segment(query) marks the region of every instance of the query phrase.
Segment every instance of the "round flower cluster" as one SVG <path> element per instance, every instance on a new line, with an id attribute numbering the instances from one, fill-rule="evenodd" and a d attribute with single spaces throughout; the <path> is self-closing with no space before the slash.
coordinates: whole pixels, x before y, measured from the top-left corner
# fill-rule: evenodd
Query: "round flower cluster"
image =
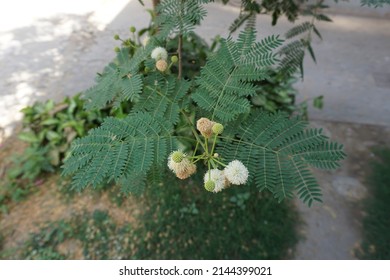
<path id="1" fill-rule="evenodd" d="M 196 172 L 196 165 L 192 163 L 191 162 L 187 157 L 186 154 L 185 154 L 180 151 L 173 151 L 168 158 L 168 166 L 170 170 L 174 172 L 176 176 L 180 179 L 185 179 L 189 177 Z"/>
<path id="2" fill-rule="evenodd" d="M 155 65 L 157 70 L 161 72 L 165 72 L 168 68 L 168 64 L 167 60 L 168 58 L 168 54 L 165 48 L 161 47 L 157 47 L 155 48 L 154 48 L 151 54 L 151 56 L 156 62 L 156 64 Z M 172 56 L 172 59 L 174 60 Z"/>
<path id="3" fill-rule="evenodd" d="M 249 172 L 245 165 L 240 160 L 234 160 L 226 165 L 223 162 L 223 158 L 219 154 L 214 152 L 216 145 L 218 136 L 223 133 L 224 127 L 222 124 L 212 121 L 206 118 L 200 118 L 196 125 L 198 130 L 204 137 L 204 142 L 197 137 L 197 144 L 193 156 L 188 156 L 181 151 L 175 151 L 170 154 L 168 158 L 168 168 L 173 171 L 178 178 L 182 179 L 186 179 L 196 172 L 196 167 L 195 163 L 201 160 L 208 164 L 208 170 L 204 176 L 204 187 L 207 191 L 216 193 L 221 191 L 231 185 L 242 185 L 246 184 L 249 176 Z M 199 144 L 203 147 L 204 153 L 200 155 L 196 155 Z M 223 170 L 219 169 L 218 166 L 224 166 Z M 211 145 L 207 144 L 211 141 L 213 141 Z M 214 135 L 213 139 L 209 138 Z"/>
<path id="4" fill-rule="evenodd" d="M 241 185 L 246 184 L 249 176 L 249 171 L 241 161 L 237 160 L 234 160 L 228 164 L 223 170 L 216 169 L 212 169 L 205 174 L 204 179 L 204 183 L 205 189 L 211 192 L 215 192 L 215 193 L 219 192 L 232 184 L 237 185 Z"/>

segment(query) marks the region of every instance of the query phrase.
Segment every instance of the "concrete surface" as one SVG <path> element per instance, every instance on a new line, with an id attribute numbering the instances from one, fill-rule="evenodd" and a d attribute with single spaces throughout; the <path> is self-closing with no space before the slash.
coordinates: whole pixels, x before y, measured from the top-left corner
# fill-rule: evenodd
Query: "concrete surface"
<path id="1" fill-rule="evenodd" d="M 324 204 L 311 210 L 297 203 L 307 225 L 301 230 L 307 237 L 297 248 L 297 259 L 344 259 L 355 258 L 351 252 L 359 240 L 360 214 L 355 211 L 357 203 L 365 196 L 366 188 L 363 181 L 364 170 L 363 159 L 356 156 L 355 150 L 363 149 L 363 158 L 369 156 L 369 148 L 380 141 L 390 139 L 386 126 L 390 126 L 390 20 L 384 17 L 363 17 L 335 14 L 331 16 L 334 22 L 318 24 L 324 40 L 315 40 L 314 44 L 318 65 L 314 64 L 309 57 L 305 59 L 305 78 L 303 83 L 299 83 L 300 100 L 309 99 L 319 95 L 325 95 L 325 106 L 322 111 L 311 110 L 310 115 L 313 119 L 325 121 L 318 124 L 328 128 L 329 133 L 336 135 L 336 140 L 345 144 L 347 151 L 354 148 L 349 156 L 357 162 L 354 166 L 348 165 L 333 173 L 317 173 L 324 190 Z M 112 38 L 115 33 L 126 36 L 130 24 L 139 27 L 148 25 L 149 16 L 136 0 L 81 0 L 77 1 L 16 0 L 0 4 L 0 141 L 10 135 L 21 118 L 20 109 L 38 100 L 52 99 L 59 100 L 68 95 L 72 95 L 91 86 L 96 72 L 101 70 L 115 55 L 112 49 L 118 44 Z M 238 13 L 237 7 L 212 4 L 208 6 L 209 15 L 197 32 L 210 39 L 218 34 L 227 35 L 227 28 Z M 282 34 L 293 26 L 284 19 L 273 29 L 270 18 L 263 15 L 257 22 L 260 37 L 276 33 Z M 364 141 L 350 142 L 346 140 L 355 137 Z M 373 133 L 368 133 L 374 124 Z"/>

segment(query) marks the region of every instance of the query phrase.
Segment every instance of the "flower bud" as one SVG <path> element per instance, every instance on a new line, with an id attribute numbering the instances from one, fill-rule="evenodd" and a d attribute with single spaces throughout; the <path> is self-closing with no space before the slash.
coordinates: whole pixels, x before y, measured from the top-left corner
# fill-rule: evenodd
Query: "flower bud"
<path id="1" fill-rule="evenodd" d="M 174 55 L 174 56 L 171 57 L 171 61 L 172 63 L 176 63 L 178 61 L 178 57 Z"/>
<path id="2" fill-rule="evenodd" d="M 205 182 L 204 186 L 207 191 L 212 192 L 214 190 L 215 186 L 215 182 L 211 180 L 209 180 Z"/>
<path id="3" fill-rule="evenodd" d="M 119 47 L 115 47 L 114 50 L 116 52 L 120 52 L 120 48 Z"/>
<path id="4" fill-rule="evenodd" d="M 224 129 L 224 126 L 223 125 L 219 123 L 215 123 L 212 128 L 213 133 L 215 133 L 217 135 L 223 134 L 222 133 Z"/>
<path id="5" fill-rule="evenodd" d="M 120 38 L 118 34 L 115 34 L 114 36 L 114 40 L 120 40 Z"/>
<path id="6" fill-rule="evenodd" d="M 136 32 L 136 28 L 133 26 L 130 27 L 130 32 L 135 33 Z"/>

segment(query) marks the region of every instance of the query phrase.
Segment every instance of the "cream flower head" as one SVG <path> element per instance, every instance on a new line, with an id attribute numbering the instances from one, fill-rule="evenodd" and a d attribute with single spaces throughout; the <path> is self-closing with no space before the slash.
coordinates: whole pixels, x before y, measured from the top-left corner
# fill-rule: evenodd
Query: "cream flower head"
<path id="1" fill-rule="evenodd" d="M 151 57 L 157 61 L 160 60 L 167 60 L 168 56 L 168 54 L 165 48 L 161 47 L 157 47 L 154 49 L 153 50 L 151 54 Z"/>
<path id="2" fill-rule="evenodd" d="M 189 159 L 188 158 L 187 159 L 185 154 L 180 151 L 173 151 L 168 158 L 168 164 L 167 164 L 170 170 L 180 179 L 185 179 L 189 177 L 196 172 L 196 168 L 195 164 L 191 163 Z M 178 157 L 178 153 L 182 155 L 182 157 Z"/>
<path id="3" fill-rule="evenodd" d="M 213 181 L 215 184 L 213 192 L 215 192 L 216 193 L 221 191 L 225 186 L 225 179 L 224 172 L 218 169 L 211 169 L 209 173 L 209 171 L 207 172 L 206 173 L 204 177 L 204 181 L 205 185 L 207 181 Z"/>
<path id="4" fill-rule="evenodd" d="M 209 138 L 212 134 L 213 133 L 212 128 L 214 126 L 215 122 L 212 121 L 207 118 L 200 118 L 197 122 L 197 128 L 204 137 Z"/>
<path id="5" fill-rule="evenodd" d="M 242 162 L 238 160 L 234 160 L 228 164 L 224 169 L 224 173 L 229 182 L 233 184 L 238 185 L 246 184 L 247 180 L 248 180 L 249 172 L 248 170 Z"/>

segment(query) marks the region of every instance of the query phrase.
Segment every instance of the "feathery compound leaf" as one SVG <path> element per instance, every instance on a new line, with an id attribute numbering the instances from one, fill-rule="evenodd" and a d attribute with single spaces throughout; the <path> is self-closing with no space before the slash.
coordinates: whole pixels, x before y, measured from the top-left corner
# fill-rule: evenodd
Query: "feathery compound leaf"
<path id="1" fill-rule="evenodd" d="M 140 64 L 149 56 L 151 51 L 154 47 L 154 43 L 149 43 L 146 47 L 137 49 L 133 57 L 130 57 L 129 50 L 128 48 L 122 48 L 118 53 L 114 63 L 110 63 L 104 70 L 104 71 L 97 80 L 97 84 L 84 93 L 84 99 L 86 99 L 85 108 L 88 109 L 101 109 L 115 101 L 114 105 L 118 105 L 121 102 L 138 98 L 143 88 L 143 80 L 142 75 L 138 74 Z"/>
<path id="2" fill-rule="evenodd" d="M 244 123 L 227 130 L 229 136 L 222 137 L 223 141 L 219 145 L 217 149 L 219 154 L 223 155 L 228 161 L 235 159 L 241 160 L 247 167 L 250 173 L 249 182 L 253 181 L 260 191 L 266 189 L 272 192 L 279 201 L 283 199 L 292 197 L 295 190 L 302 200 L 309 205 L 316 201 L 321 201 L 321 192 L 315 179 L 309 170 L 309 166 L 326 169 L 332 169 L 339 166 L 339 161 L 345 157 L 341 145 L 329 142 L 327 137 L 323 135 L 321 130 L 307 128 L 307 123 L 297 118 L 288 118 L 288 114 L 280 112 L 272 114 L 260 110 L 252 113 Z"/>
<path id="3" fill-rule="evenodd" d="M 183 80 L 178 81 L 176 77 L 170 76 L 167 78 L 156 72 L 148 77 L 148 82 L 140 99 L 133 109 L 134 113 L 138 111 L 148 112 L 155 118 L 162 118 L 173 124 L 178 124 L 180 109 L 182 109 L 188 101 L 188 97 L 186 100 L 184 98 L 190 87 L 190 82 Z"/>
<path id="4" fill-rule="evenodd" d="M 89 185 L 96 186 L 100 184 L 104 181 L 113 179 L 117 182 L 121 182 L 127 178 L 131 181 L 134 176 L 138 178 L 145 177 L 154 165 L 161 166 L 166 159 L 168 154 L 176 145 L 176 138 L 172 134 L 172 125 L 168 123 L 154 118 L 148 113 L 137 113 L 130 115 L 124 119 L 106 118 L 103 124 L 99 128 L 91 130 L 88 136 L 75 140 L 72 145 L 71 156 L 65 161 L 63 174 L 67 175 L 74 174 L 73 179 L 73 186 L 80 190 Z"/>
<path id="5" fill-rule="evenodd" d="M 249 112 L 250 108 L 250 104 L 247 97 L 256 94 L 256 89 L 250 81 L 259 81 L 266 77 L 267 68 L 277 62 L 273 49 L 281 45 L 282 41 L 278 36 L 271 36 L 264 39 L 260 43 L 255 43 L 255 29 L 249 28 L 240 33 L 237 43 L 230 38 L 221 41 L 221 48 L 210 58 L 202 69 L 199 77 L 196 81 L 197 89 L 192 96 L 193 100 L 203 109 L 211 113 L 212 119 L 216 119 L 226 123 L 235 119 L 241 114 Z"/>
<path id="6" fill-rule="evenodd" d="M 157 36 L 164 39 L 174 32 L 181 34 L 186 35 L 192 31 L 200 22 L 206 15 L 206 11 L 202 5 L 202 4 L 211 2 L 208 0 L 193 0 L 189 1 L 183 0 L 165 0 L 160 2 L 157 9 L 158 15 L 156 22 L 160 26 L 160 30 Z"/>
<path id="7" fill-rule="evenodd" d="M 283 73 L 289 74 L 290 75 L 294 74 L 297 70 L 302 70 L 302 66 L 305 53 L 304 48 L 305 50 L 305 46 L 301 40 L 296 40 L 289 43 L 283 47 L 278 51 L 278 53 L 282 58 L 279 65 L 278 70 Z M 303 78 L 303 73 L 301 73 L 301 74 Z"/>
<path id="8" fill-rule="evenodd" d="M 310 22 L 304 22 L 300 24 L 296 26 L 295 26 L 286 32 L 285 37 L 288 39 L 295 37 L 301 34 L 310 30 L 313 26 Z"/>

